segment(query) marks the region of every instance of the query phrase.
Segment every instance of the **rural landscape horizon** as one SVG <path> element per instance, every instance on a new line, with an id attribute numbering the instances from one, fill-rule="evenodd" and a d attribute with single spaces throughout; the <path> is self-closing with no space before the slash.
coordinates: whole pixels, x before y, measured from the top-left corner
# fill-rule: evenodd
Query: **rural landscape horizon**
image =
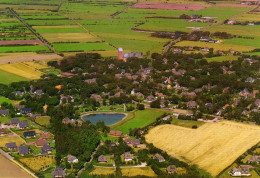
<path id="1" fill-rule="evenodd" d="M 123 177 L 144 178 L 156 177 L 161 178 L 216 178 L 247 177 L 260 178 L 260 0 L 80 0 L 0 0 L 0 178 L 119 178 Z"/>

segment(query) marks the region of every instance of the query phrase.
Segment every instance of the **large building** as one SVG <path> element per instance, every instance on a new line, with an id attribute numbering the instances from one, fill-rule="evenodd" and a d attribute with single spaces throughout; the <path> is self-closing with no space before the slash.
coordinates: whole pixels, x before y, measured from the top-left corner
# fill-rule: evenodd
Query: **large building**
<path id="1" fill-rule="evenodd" d="M 121 47 L 119 48 L 118 49 L 118 59 L 120 60 L 124 60 L 124 61 L 128 58 L 133 57 L 142 58 L 142 53 L 130 52 L 132 53 L 125 53 L 123 52 L 123 48 Z"/>

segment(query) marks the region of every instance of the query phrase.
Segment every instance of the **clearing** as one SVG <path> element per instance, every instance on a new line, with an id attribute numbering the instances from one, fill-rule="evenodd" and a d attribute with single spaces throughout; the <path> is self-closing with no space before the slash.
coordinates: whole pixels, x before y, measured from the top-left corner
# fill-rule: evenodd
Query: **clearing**
<path id="1" fill-rule="evenodd" d="M 224 121 L 216 123 L 207 123 L 203 125 L 197 129 L 192 129 L 171 125 L 161 125 L 154 128 L 150 130 L 146 137 L 146 141 L 153 144 L 157 147 L 164 150 L 170 155 L 178 158 L 192 164 L 196 164 L 203 169 L 215 176 L 219 174 L 223 170 L 235 161 L 242 154 L 260 141 L 260 127 L 233 122 L 227 121 Z"/>

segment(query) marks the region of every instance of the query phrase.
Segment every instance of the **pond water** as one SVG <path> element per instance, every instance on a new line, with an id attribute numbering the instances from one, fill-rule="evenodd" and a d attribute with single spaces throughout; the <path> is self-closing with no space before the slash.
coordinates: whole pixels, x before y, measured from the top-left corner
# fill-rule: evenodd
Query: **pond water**
<path id="1" fill-rule="evenodd" d="M 105 125 L 111 125 L 116 123 L 122 120 L 125 116 L 124 114 L 89 114 L 91 115 L 87 115 L 83 116 L 83 118 L 86 122 L 87 120 L 89 121 L 93 124 L 95 124 L 100 121 L 104 121 Z"/>

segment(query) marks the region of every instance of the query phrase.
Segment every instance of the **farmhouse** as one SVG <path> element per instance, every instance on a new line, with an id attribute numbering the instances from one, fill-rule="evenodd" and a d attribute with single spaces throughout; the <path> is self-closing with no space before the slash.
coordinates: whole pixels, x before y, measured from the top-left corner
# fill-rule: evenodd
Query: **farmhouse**
<path id="1" fill-rule="evenodd" d="M 169 165 L 166 169 L 168 173 L 177 173 L 177 169 L 175 165 Z"/>
<path id="2" fill-rule="evenodd" d="M 250 169 L 253 168 L 251 165 L 241 165 L 241 166 L 233 168 L 230 172 L 231 175 L 234 176 L 250 176 Z"/>
<path id="3" fill-rule="evenodd" d="M 66 174 L 65 172 L 65 168 L 61 167 L 56 167 L 54 171 L 52 171 L 52 178 L 65 178 Z"/>
<path id="4" fill-rule="evenodd" d="M 14 142 L 9 142 L 11 143 L 6 143 L 6 148 L 9 150 L 16 149 L 17 147 L 16 143 Z"/>
<path id="5" fill-rule="evenodd" d="M 100 155 L 98 158 L 98 162 L 103 163 L 107 162 L 107 159 L 105 155 Z"/>
<path id="6" fill-rule="evenodd" d="M 132 154 L 130 152 L 126 152 L 125 154 L 124 152 L 124 157 L 125 161 L 131 161 L 133 158 Z"/>
<path id="7" fill-rule="evenodd" d="M 248 163 L 260 163 L 260 155 L 252 155 L 254 156 L 250 156 L 249 160 L 248 158 Z"/>
<path id="8" fill-rule="evenodd" d="M 119 47 L 121 48 L 118 48 L 118 60 L 122 60 L 126 61 L 126 59 L 132 57 L 143 58 L 142 55 L 142 53 L 130 52 L 132 53 L 125 53 L 123 52 L 123 48 Z"/>
<path id="9" fill-rule="evenodd" d="M 24 155 L 29 154 L 29 150 L 27 146 L 20 146 L 19 149 L 19 153 L 20 155 Z"/>
<path id="10" fill-rule="evenodd" d="M 154 155 L 153 159 L 156 159 L 160 162 L 164 162 L 165 160 L 163 156 L 157 153 L 157 154 Z"/>
<path id="11" fill-rule="evenodd" d="M 36 136 L 36 135 L 35 131 L 27 131 L 29 132 L 24 132 L 23 134 L 25 138 L 37 137 Z"/>
<path id="12" fill-rule="evenodd" d="M 67 155 L 66 159 L 67 158 L 69 163 L 78 163 L 78 159 L 74 156 L 69 154 L 70 155 Z"/>
<path id="13" fill-rule="evenodd" d="M 121 137 L 122 135 L 122 131 L 115 130 L 111 130 L 109 134 L 109 136 L 116 137 Z"/>

